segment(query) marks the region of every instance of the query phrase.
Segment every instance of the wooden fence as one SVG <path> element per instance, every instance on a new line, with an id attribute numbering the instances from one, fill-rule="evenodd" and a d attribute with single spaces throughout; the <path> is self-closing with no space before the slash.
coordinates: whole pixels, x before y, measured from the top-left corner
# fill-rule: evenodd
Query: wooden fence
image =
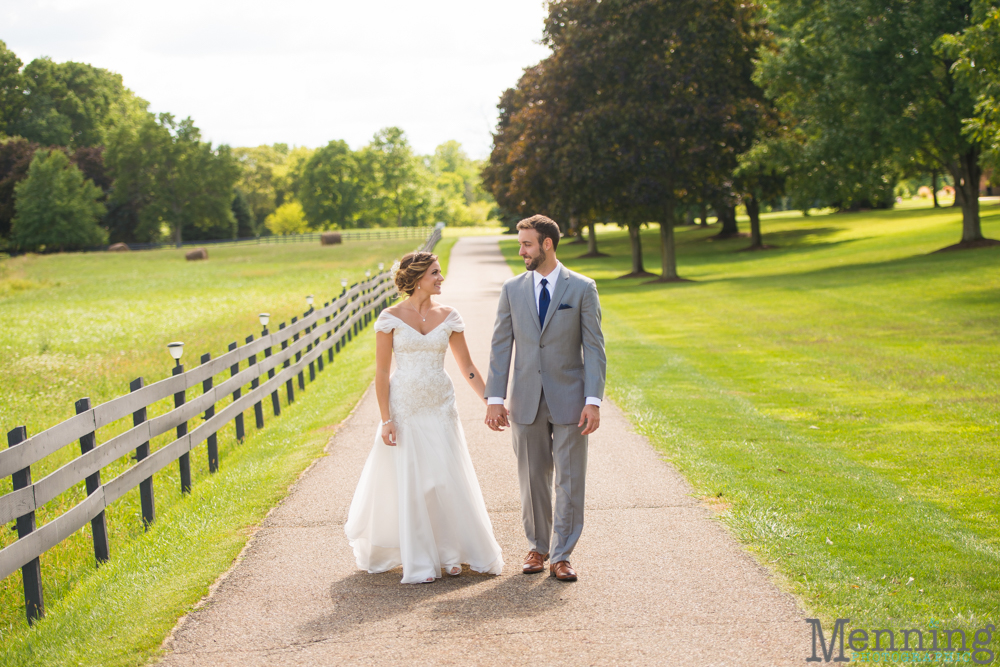
<path id="1" fill-rule="evenodd" d="M 76 403 L 76 416 L 29 438 L 24 425 L 8 432 L 8 449 L 0 452 L 0 477 L 12 476 L 13 491 L 0 497 L 0 526 L 15 520 L 18 540 L 0 551 L 0 580 L 21 569 L 28 623 L 45 615 L 39 556 L 91 522 L 96 563 L 100 564 L 110 557 L 104 509 L 131 489 L 139 487 L 142 518 L 146 527 L 155 520 L 153 474 L 178 461 L 182 493 L 191 491 L 190 453 L 205 442 L 210 472 L 218 470 L 217 431 L 234 420 L 237 439 L 244 438 L 243 412 L 253 409 L 256 429 L 264 426 L 263 402 L 270 397 L 275 417 L 280 416 L 279 390 L 284 384 L 289 404 L 294 401 L 295 384 L 304 391 L 306 371 L 311 382 L 324 368 L 324 353 L 329 361 L 397 296 L 388 271 L 345 289 L 339 297 L 272 332 L 265 327 L 260 338 L 247 337 L 244 345 L 231 344 L 228 352 L 214 359 L 203 354 L 200 365 L 187 372 L 178 362 L 171 377 L 146 386 L 142 377 L 131 382 L 130 393 L 94 407 L 86 397 Z M 86 482 L 87 497 L 81 502 L 41 527 L 36 526 L 35 510 L 81 482 Z M 32 483 L 31 465 L 78 440 L 81 455 L 39 480 Z M 131 416 L 133 427 L 98 446 L 96 430 Z M 110 481 L 101 482 L 101 469 L 131 454 L 136 463 Z M 148 406 L 172 396 L 175 408 L 162 415 L 147 419 Z M 174 429 L 177 438 L 151 453 L 150 440 Z M 432 233 L 421 249 L 431 250 L 441 238 L 440 227 Z M 204 393 L 188 402 L 185 391 L 200 384 Z M 188 421 L 203 413 L 205 421 L 188 433 Z M 216 414 L 215 405 L 231 396 L 233 400 Z M 230 375 L 215 385 L 215 377 L 225 371 Z"/>
<path id="2" fill-rule="evenodd" d="M 399 239 L 426 239 L 436 228 L 430 227 L 387 227 L 381 228 L 333 230 L 340 234 L 343 241 L 392 240 Z M 322 232 L 227 239 L 192 241 L 181 243 L 182 247 L 249 245 L 300 243 L 306 242 L 319 243 Z M 172 243 L 128 243 L 130 250 L 145 250 L 178 247 Z M 108 246 L 103 246 L 98 250 L 106 250 Z"/>

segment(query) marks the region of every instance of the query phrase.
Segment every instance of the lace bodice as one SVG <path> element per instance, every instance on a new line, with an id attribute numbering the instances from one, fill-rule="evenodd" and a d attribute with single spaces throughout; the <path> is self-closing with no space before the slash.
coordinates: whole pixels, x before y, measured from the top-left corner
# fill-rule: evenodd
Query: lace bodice
<path id="1" fill-rule="evenodd" d="M 443 418 L 456 416 L 454 387 L 450 378 L 444 370 L 443 365 L 451 333 L 465 331 L 464 322 L 456 310 L 452 310 L 443 322 L 425 335 L 416 330 L 399 318 L 383 310 L 375 324 L 375 331 L 393 334 L 393 350 L 396 361 L 396 369 L 390 380 L 390 416 L 399 424 L 411 415 L 427 412 L 438 412 Z"/>

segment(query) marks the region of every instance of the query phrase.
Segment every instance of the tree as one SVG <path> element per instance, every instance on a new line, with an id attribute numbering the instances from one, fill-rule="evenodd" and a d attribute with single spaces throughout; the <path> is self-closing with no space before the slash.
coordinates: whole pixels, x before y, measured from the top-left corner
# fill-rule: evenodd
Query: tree
<path id="1" fill-rule="evenodd" d="M 277 190 L 279 175 L 288 159 L 289 147 L 285 144 L 275 144 L 271 146 L 263 145 L 255 147 L 234 148 L 233 153 L 241 167 L 241 174 L 238 183 L 238 189 L 243 192 L 252 212 L 255 228 L 261 228 L 267 215 L 273 212 L 281 202 L 277 202 Z"/>
<path id="2" fill-rule="evenodd" d="M 236 223 L 237 231 L 236 238 L 246 238 L 258 236 L 257 227 L 254 217 L 246 196 L 243 191 L 238 188 L 236 188 L 231 206 Z"/>
<path id="3" fill-rule="evenodd" d="M 231 239 L 235 231 L 235 221 L 231 207 L 234 186 L 239 176 L 239 167 L 228 146 L 212 147 L 211 143 L 200 141 L 200 133 L 190 118 L 177 122 L 168 114 L 160 114 L 158 119 L 150 114 L 137 123 L 122 124 L 112 135 L 105 158 L 116 183 L 112 199 L 116 203 L 134 205 L 138 211 L 140 238 L 158 239 L 164 226 L 178 246 L 182 245 L 185 229 L 216 230 Z"/>
<path id="4" fill-rule="evenodd" d="M 103 145 L 113 127 L 127 119 L 140 117 L 148 104 L 123 86 L 121 75 L 83 63 L 68 62 L 56 63 L 47 58 L 39 58 L 25 66 L 22 73 L 25 105 L 9 125 L 8 132 L 42 144 L 72 147 Z"/>
<path id="5" fill-rule="evenodd" d="M 557 142 L 560 146 L 597 145 L 602 149 L 583 152 L 588 161 L 584 177 L 598 207 L 612 211 L 628 225 L 633 245 L 633 275 L 642 275 L 639 227 L 643 221 L 660 220 L 662 281 L 678 280 L 673 229 L 678 205 L 707 180 L 726 178 L 736 165 L 736 155 L 749 146 L 759 116 L 761 93 L 752 82 L 753 57 L 761 40 L 757 6 L 726 0 L 709 3 L 693 0 L 668 4 L 649 0 L 606 0 L 598 4 L 582 0 L 564 0 L 551 3 L 545 31 L 545 41 L 553 47 L 552 71 L 569 75 L 565 106 L 568 117 L 559 124 L 571 128 L 576 141 Z"/>
<path id="6" fill-rule="evenodd" d="M 956 195 L 963 211 L 962 243 L 974 243 L 982 238 L 978 201 L 980 140 L 963 132 L 963 120 L 973 116 L 975 96 L 968 83 L 955 73 L 955 56 L 942 46 L 948 35 L 957 35 L 969 28 L 973 13 L 970 0 L 925 0 L 919 3 L 889 0 L 786 0 L 773 6 L 772 25 L 778 33 L 777 49 L 763 54 L 758 78 L 783 109 L 807 127 L 806 152 L 813 152 L 817 173 L 831 172 L 856 184 L 855 198 L 866 191 L 879 200 L 890 197 L 900 165 L 913 157 L 947 170 L 956 182 Z"/>
<path id="7" fill-rule="evenodd" d="M 0 137 L 11 132 L 10 126 L 20 115 L 25 105 L 24 82 L 21 72 L 22 63 L 18 57 L 6 47 L 4 42 L 0 40 Z"/>
<path id="8" fill-rule="evenodd" d="M 24 251 L 81 249 L 105 244 L 108 234 L 97 225 L 105 210 L 99 200 L 104 193 L 83 175 L 61 150 L 40 150 L 34 156 L 25 179 L 15 186 L 16 210 L 11 232 L 11 239 L 15 247 Z"/>
<path id="9" fill-rule="evenodd" d="M 39 147 L 36 143 L 19 138 L 0 141 L 0 237 L 6 237 L 10 234 L 11 224 L 15 214 L 15 186 L 27 176 L 29 168 Z"/>
<path id="10" fill-rule="evenodd" d="M 298 195 L 302 208 L 310 226 L 315 229 L 344 229 L 357 227 L 362 213 L 363 186 L 360 181 L 360 169 L 355 155 L 346 142 L 337 139 L 315 151 L 304 164 L 299 182 Z"/>
<path id="11" fill-rule="evenodd" d="M 293 201 L 284 203 L 265 219 L 265 224 L 274 235 L 303 234 L 309 227 L 301 204 Z"/>
<path id="12" fill-rule="evenodd" d="M 368 145 L 359 151 L 357 158 L 360 170 L 360 181 L 364 187 L 363 200 L 365 209 L 362 215 L 363 226 L 374 226 L 388 222 L 395 226 L 414 226 L 429 223 L 431 215 L 431 199 L 427 183 L 421 181 L 417 161 L 402 130 L 397 127 L 389 127 L 378 131 Z"/>

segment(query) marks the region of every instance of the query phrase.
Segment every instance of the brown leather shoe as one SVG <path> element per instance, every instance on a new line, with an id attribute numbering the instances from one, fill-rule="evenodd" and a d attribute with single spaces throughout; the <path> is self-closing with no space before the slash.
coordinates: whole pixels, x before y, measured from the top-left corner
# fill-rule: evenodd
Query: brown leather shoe
<path id="1" fill-rule="evenodd" d="M 522 567 L 522 572 L 526 574 L 532 574 L 542 572 L 544 569 L 544 561 L 548 559 L 548 554 L 541 554 L 533 550 L 528 553 L 525 559 L 524 563 Z"/>
<path id="2" fill-rule="evenodd" d="M 558 581 L 570 582 L 578 580 L 575 572 L 571 567 L 569 561 L 559 561 L 551 564 L 550 567 L 550 576 L 556 577 Z"/>

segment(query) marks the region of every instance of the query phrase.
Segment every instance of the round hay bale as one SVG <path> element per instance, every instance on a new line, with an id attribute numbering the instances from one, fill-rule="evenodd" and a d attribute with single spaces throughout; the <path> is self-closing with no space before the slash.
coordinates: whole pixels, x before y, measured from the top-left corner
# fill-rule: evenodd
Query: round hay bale
<path id="1" fill-rule="evenodd" d="M 198 248 L 190 251 L 185 254 L 185 259 L 189 261 L 204 260 L 208 260 L 208 254 L 207 249 L 203 248 Z"/>
<path id="2" fill-rule="evenodd" d="M 107 252 L 126 252 L 131 251 L 129 247 L 125 242 L 120 242 L 112 245 L 108 247 Z"/>
<path id="3" fill-rule="evenodd" d="M 321 234 L 321 245 L 333 245 L 342 243 L 342 235 L 338 232 L 325 232 Z"/>

